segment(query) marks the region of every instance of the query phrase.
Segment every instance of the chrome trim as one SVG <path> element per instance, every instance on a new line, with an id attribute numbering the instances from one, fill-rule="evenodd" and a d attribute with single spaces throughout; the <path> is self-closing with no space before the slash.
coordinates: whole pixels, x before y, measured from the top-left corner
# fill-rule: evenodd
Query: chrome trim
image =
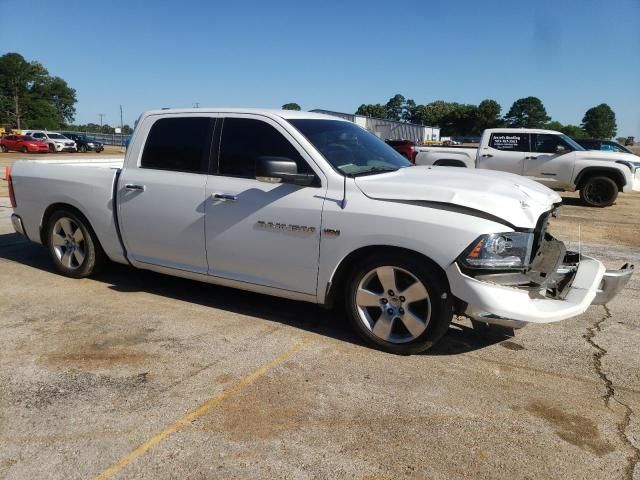
<path id="1" fill-rule="evenodd" d="M 606 270 L 604 274 L 594 300 L 591 304 L 598 305 L 604 305 L 614 298 L 626 285 L 634 271 L 634 265 L 626 263 L 618 270 Z"/>
<path id="2" fill-rule="evenodd" d="M 468 305 L 463 315 L 471 319 L 489 324 L 502 326 L 517 329 L 525 327 L 529 322 L 514 320 L 501 317 L 486 311 L 482 311 L 471 305 Z"/>
<path id="3" fill-rule="evenodd" d="M 12 214 L 11 217 L 11 221 L 15 231 L 19 234 L 26 236 L 25 230 L 20 216 L 16 214 Z"/>

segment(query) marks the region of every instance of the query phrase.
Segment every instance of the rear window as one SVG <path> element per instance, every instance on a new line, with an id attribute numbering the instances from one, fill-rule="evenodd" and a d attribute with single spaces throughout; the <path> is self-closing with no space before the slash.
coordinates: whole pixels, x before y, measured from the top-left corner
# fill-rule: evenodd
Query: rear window
<path id="1" fill-rule="evenodd" d="M 523 133 L 492 133 L 490 139 L 489 146 L 498 150 L 507 151 L 529 152 L 529 134 Z"/>
<path id="2" fill-rule="evenodd" d="M 198 173 L 207 173 L 207 167 L 209 150 L 207 146 L 209 135 L 209 127 L 213 119 L 202 117 L 184 117 L 180 118 L 165 118 L 157 120 L 151 127 L 144 149 L 141 162 L 141 168 Z"/>

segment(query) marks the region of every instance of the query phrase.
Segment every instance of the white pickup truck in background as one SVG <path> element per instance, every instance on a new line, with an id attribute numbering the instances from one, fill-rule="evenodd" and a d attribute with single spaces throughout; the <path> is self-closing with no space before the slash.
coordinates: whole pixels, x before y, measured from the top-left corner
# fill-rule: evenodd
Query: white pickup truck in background
<path id="1" fill-rule="evenodd" d="M 582 200 L 590 206 L 602 207 L 612 205 L 620 192 L 640 191 L 640 162 L 637 156 L 631 154 L 586 150 L 568 136 L 556 131 L 535 129 L 488 129 L 483 132 L 479 148 L 457 147 L 416 147 L 415 164 L 475 168 L 504 171 L 529 177 L 555 190 L 564 191 L 575 191 L 579 189 Z"/>
<path id="2" fill-rule="evenodd" d="M 433 345 L 447 330 L 454 312 L 484 322 L 514 327 L 559 321 L 581 314 L 592 304 L 606 304 L 623 288 L 632 273 L 632 265 L 609 271 L 596 259 L 565 250 L 565 245 L 547 233 L 547 221 L 562 200 L 554 191 L 521 176 L 491 171 L 415 166 L 369 132 L 348 121 L 309 112 L 202 108 L 154 111 L 141 115 L 124 160 L 26 160 L 15 162 L 8 176 L 15 231 L 47 247 L 54 265 L 63 274 L 77 279 L 91 275 L 108 259 L 143 269 L 328 306 L 342 301 L 352 325 L 367 342 L 386 351 L 406 354 L 422 351 Z"/>

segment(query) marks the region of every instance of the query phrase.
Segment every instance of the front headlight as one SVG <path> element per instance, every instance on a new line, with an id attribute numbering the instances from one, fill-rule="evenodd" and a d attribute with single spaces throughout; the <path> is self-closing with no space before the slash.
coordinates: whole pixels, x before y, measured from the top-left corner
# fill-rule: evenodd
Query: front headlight
<path id="1" fill-rule="evenodd" d="M 460 258 L 461 262 L 468 268 L 479 269 L 520 269 L 528 266 L 530 259 L 534 236 L 533 233 L 515 232 L 510 232 L 506 233 L 498 233 L 482 235 L 470 245 Z"/>

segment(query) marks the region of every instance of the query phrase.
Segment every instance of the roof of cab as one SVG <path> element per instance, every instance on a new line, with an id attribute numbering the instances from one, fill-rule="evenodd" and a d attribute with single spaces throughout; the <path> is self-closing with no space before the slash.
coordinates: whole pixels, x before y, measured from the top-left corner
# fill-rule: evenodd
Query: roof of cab
<path id="1" fill-rule="evenodd" d="M 545 134 L 562 134 L 562 132 L 551 130 L 546 129 L 528 128 L 493 128 L 491 129 L 487 129 L 487 133 L 499 133 L 503 132 L 508 133 L 524 133 Z"/>
<path id="2" fill-rule="evenodd" d="M 270 117 L 279 117 L 285 119 L 307 119 L 330 120 L 336 120 L 347 121 L 343 119 L 324 114 L 304 111 L 286 110 L 270 109 L 248 108 L 238 108 L 204 107 L 202 108 L 168 109 L 152 110 L 145 112 L 143 116 L 167 114 L 187 114 L 200 113 L 205 114 L 209 113 L 224 114 L 251 114 L 262 115 Z"/>

